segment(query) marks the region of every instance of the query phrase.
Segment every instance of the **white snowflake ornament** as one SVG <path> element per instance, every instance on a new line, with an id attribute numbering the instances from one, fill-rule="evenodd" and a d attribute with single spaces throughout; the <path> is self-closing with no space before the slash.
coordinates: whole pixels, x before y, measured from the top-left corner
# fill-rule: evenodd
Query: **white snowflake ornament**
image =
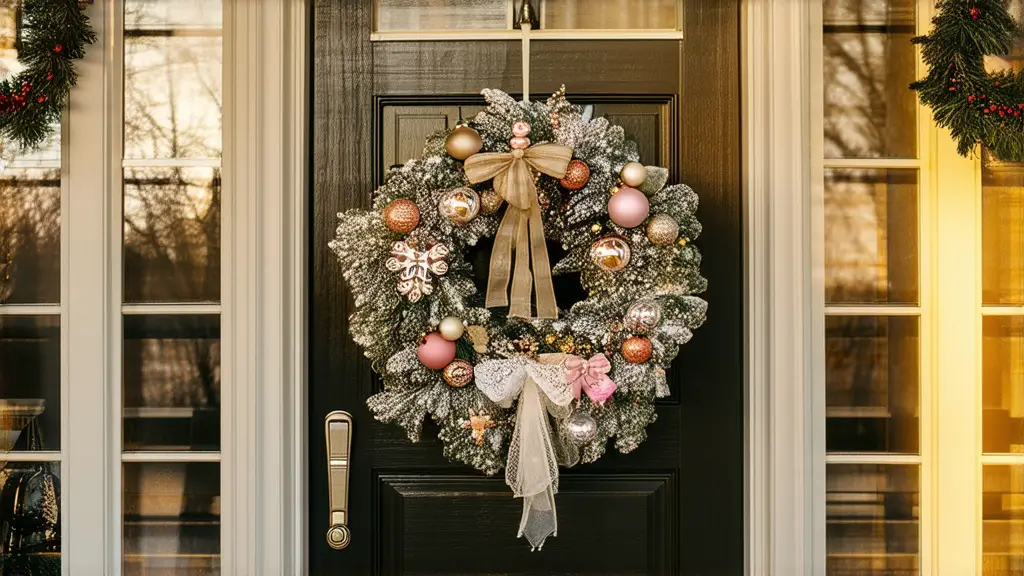
<path id="1" fill-rule="evenodd" d="M 441 276 L 447 272 L 448 266 L 444 260 L 450 254 L 450 249 L 442 244 L 435 244 L 424 252 L 417 251 L 405 241 L 398 241 L 393 244 L 391 251 L 392 257 L 386 261 L 386 268 L 393 272 L 401 272 L 397 288 L 399 293 L 407 297 L 410 302 L 417 302 L 425 295 L 430 295 L 434 288 L 430 274 Z"/>

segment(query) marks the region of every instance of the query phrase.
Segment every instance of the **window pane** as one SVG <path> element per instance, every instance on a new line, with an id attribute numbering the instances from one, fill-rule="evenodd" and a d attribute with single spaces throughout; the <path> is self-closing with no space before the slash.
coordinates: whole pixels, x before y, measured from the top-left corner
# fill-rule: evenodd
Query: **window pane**
<path id="1" fill-rule="evenodd" d="M 470 30 L 507 29 L 510 15 L 508 0 L 377 0 L 375 8 L 376 26 L 377 31 Z"/>
<path id="2" fill-rule="evenodd" d="M 548 0 L 540 4 L 543 8 L 542 27 L 548 29 L 603 29 L 607 30 L 622 29 L 677 29 L 677 0 Z"/>
<path id="3" fill-rule="evenodd" d="M 195 316 L 124 316 L 124 446 L 126 450 L 218 450 L 220 446 L 220 318 L 215 315 Z"/>
<path id="4" fill-rule="evenodd" d="M 1016 465 L 985 465 L 983 469 L 983 495 L 982 506 L 983 528 L 983 574 L 1024 574 L 1024 466 Z"/>
<path id="5" fill-rule="evenodd" d="M 215 575 L 220 573 L 220 463 L 124 463 L 123 468 L 123 524 L 124 576 L 153 576 Z"/>
<path id="6" fill-rule="evenodd" d="M 983 157 L 982 172 L 982 274 L 983 303 L 997 305 L 1024 304 L 1024 203 L 1024 165 L 999 162 L 986 153 Z"/>
<path id="7" fill-rule="evenodd" d="M 125 303 L 156 302 L 217 302 L 220 296 L 220 170 L 216 168 L 133 168 L 125 170 L 124 226 L 124 299 Z"/>
<path id="8" fill-rule="evenodd" d="M 23 463 L 1 462 L 0 467 L 0 530 L 4 538 L 0 543 L 0 574 L 38 576 L 61 573 L 61 557 L 60 464 L 55 462 Z"/>
<path id="9" fill-rule="evenodd" d="M 61 234 L 60 216 L 61 183 L 59 169 L 52 170 L 32 169 L 7 169 L 0 178 L 0 304 L 60 303 Z"/>
<path id="10" fill-rule="evenodd" d="M 219 158 L 221 154 L 222 47 L 220 2 L 211 0 L 130 0 L 125 4 L 124 91 L 124 158 Z"/>
<path id="11" fill-rule="evenodd" d="M 919 330 L 917 317 L 828 316 L 825 323 L 826 385 L 827 419 L 826 445 L 829 452 L 859 451 L 917 453 L 919 445 Z"/>
<path id="12" fill-rule="evenodd" d="M 0 316 L 0 451 L 60 450 L 61 373 L 60 317 L 54 316 Z"/>
<path id="13" fill-rule="evenodd" d="M 983 322 L 983 447 L 984 452 L 1007 453 L 1024 453 L 1024 317 L 985 316 Z"/>
<path id="14" fill-rule="evenodd" d="M 827 466 L 826 524 L 827 573 L 831 575 L 867 576 L 876 575 L 917 574 L 919 569 L 919 475 L 917 465 L 834 464 Z"/>
<path id="15" fill-rule="evenodd" d="M 867 304 L 890 303 L 916 304 L 918 300 L 919 274 L 918 257 L 918 180 L 916 170 L 843 170 L 825 170 L 825 278 L 826 302 L 830 304 Z"/>
<path id="16" fill-rule="evenodd" d="M 915 34 L 915 0 L 824 0 L 824 115 L 825 157 L 831 158 L 876 157 L 913 157 L 917 155 L 916 132 L 916 95 L 906 87 L 916 79 L 916 54 L 910 40 Z"/>

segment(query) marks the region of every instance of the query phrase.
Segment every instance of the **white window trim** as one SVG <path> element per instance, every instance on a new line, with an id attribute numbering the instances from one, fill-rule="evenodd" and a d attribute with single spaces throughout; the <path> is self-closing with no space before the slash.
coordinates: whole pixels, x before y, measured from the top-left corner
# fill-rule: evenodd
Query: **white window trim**
<path id="1" fill-rule="evenodd" d="M 823 308 L 822 278 L 812 275 L 812 263 L 821 258 L 820 249 L 810 239 L 822 236 L 820 228 L 809 216 L 815 202 L 821 203 L 821 188 L 813 183 L 815 137 L 810 133 L 808 118 L 822 113 L 811 94 L 813 59 L 822 57 L 814 49 L 812 23 L 821 3 L 802 0 L 745 0 L 742 6 L 744 139 L 747 323 L 747 517 L 748 523 L 747 572 L 758 575 L 794 576 L 825 573 L 824 526 L 824 395 L 812 385 L 821 376 L 814 373 L 811 351 L 815 342 L 823 341 L 823 316 L 812 313 Z"/>

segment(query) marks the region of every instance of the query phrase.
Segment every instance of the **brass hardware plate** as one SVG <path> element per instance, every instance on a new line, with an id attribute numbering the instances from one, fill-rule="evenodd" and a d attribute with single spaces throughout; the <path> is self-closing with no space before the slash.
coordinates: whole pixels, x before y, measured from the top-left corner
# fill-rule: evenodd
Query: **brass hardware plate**
<path id="1" fill-rule="evenodd" d="M 348 509 L 348 494 L 352 428 L 353 424 L 351 415 L 343 411 L 335 411 L 328 414 L 325 419 L 325 428 L 327 452 L 329 512 L 330 527 L 326 535 L 328 545 L 335 550 L 342 550 L 350 544 L 351 534 L 347 525 Z"/>

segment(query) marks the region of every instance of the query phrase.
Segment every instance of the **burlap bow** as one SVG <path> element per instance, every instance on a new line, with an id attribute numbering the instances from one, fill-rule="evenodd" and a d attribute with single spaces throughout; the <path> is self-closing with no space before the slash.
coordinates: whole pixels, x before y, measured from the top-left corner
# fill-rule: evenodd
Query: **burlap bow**
<path id="1" fill-rule="evenodd" d="M 515 149 L 508 153 L 478 153 L 468 158 L 464 164 L 466 175 L 473 184 L 493 179 L 495 191 L 510 204 L 496 232 L 489 268 L 489 277 L 485 303 L 487 307 L 509 306 L 509 316 L 531 318 L 531 288 L 535 282 L 537 318 L 557 318 L 557 308 L 536 187 L 530 169 L 558 178 L 564 177 L 573 149 L 557 144 L 540 144 L 523 150 Z M 514 274 L 512 278 L 511 305 L 507 294 L 514 249 L 516 256 Z M 530 266 L 531 258 L 533 271 L 531 277 Z"/>

